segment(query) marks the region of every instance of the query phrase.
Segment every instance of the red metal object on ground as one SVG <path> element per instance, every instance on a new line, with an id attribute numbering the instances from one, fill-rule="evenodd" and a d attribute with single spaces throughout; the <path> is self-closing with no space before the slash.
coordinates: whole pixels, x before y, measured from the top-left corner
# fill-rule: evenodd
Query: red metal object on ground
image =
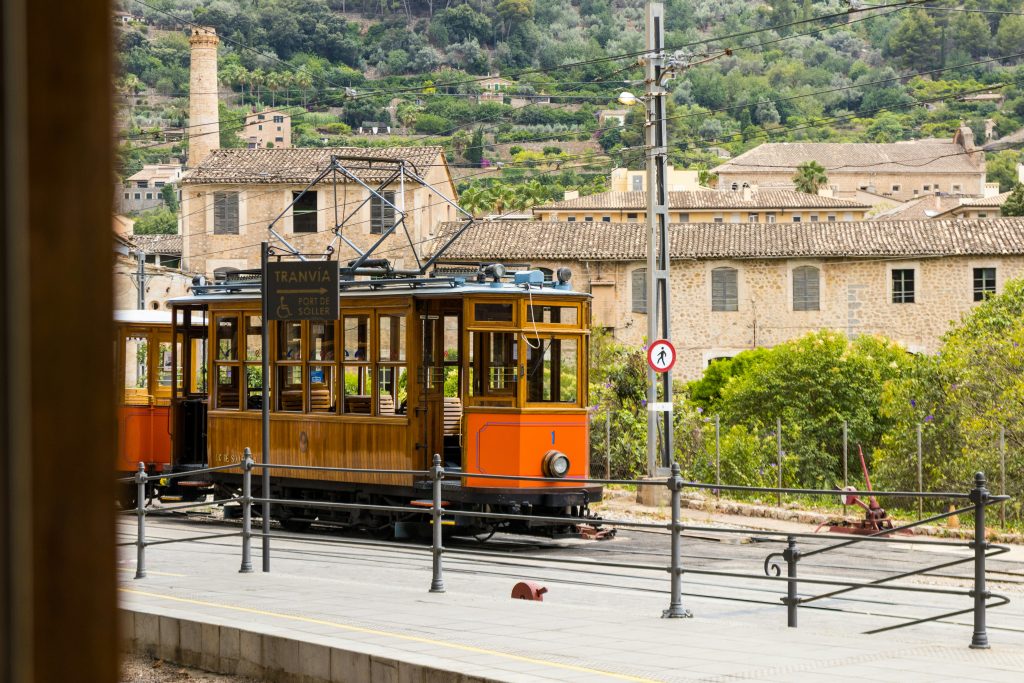
<path id="1" fill-rule="evenodd" d="M 517 583 L 513 588 L 511 595 L 512 599 L 517 599 L 539 601 L 543 601 L 543 594 L 549 591 L 548 589 L 534 582 L 525 581 Z"/>
<path id="2" fill-rule="evenodd" d="M 842 533 L 864 535 L 869 535 L 893 529 L 893 521 L 879 504 L 876 498 L 871 495 L 868 504 L 855 495 L 845 492 L 856 490 L 852 487 L 847 487 L 840 495 L 841 502 L 845 505 L 857 505 L 864 509 L 865 515 L 863 519 L 856 522 L 851 522 L 845 519 L 836 521 L 822 523 L 818 529 L 828 524 L 828 531 L 834 533 Z M 862 449 L 858 444 L 858 449 L 867 489 L 873 491 Z"/>
<path id="3" fill-rule="evenodd" d="M 615 537 L 616 528 L 607 527 L 603 528 L 597 528 L 588 524 L 582 524 L 577 527 L 580 538 L 590 540 L 609 540 Z"/>

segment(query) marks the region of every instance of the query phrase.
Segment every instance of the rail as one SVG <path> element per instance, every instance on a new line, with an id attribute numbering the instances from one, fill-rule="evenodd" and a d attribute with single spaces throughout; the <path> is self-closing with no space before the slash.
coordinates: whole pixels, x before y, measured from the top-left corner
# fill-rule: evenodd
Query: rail
<path id="1" fill-rule="evenodd" d="M 878 590 L 969 597 L 972 606 L 867 631 L 877 633 L 971 613 L 973 617 L 972 649 L 989 648 L 986 610 L 1008 604 L 1009 598 L 987 590 L 986 559 L 1008 552 L 1008 547 L 988 543 L 985 531 L 986 509 L 1010 497 L 990 494 L 984 474 L 978 471 L 969 492 L 843 491 L 845 495 L 908 497 L 965 501 L 955 509 L 896 527 L 807 550 L 800 548 L 799 539 L 824 538 L 819 534 L 690 525 L 681 522 L 681 493 L 688 488 L 818 496 L 836 496 L 836 490 L 738 486 L 684 481 L 676 463 L 666 479 L 630 480 L 578 478 L 570 479 L 457 472 L 446 472 L 437 454 L 429 470 L 389 470 L 264 464 L 255 462 L 248 447 L 240 463 L 160 476 L 164 479 L 191 477 L 230 470 L 241 470 L 242 488 L 240 495 L 149 510 L 145 506 L 146 485 L 150 478 L 141 463 L 134 477 L 118 480 L 132 482 L 137 486 L 136 508 L 124 511 L 137 517 L 136 540 L 118 545 L 137 547 L 136 579 L 146 578 L 145 551 L 149 546 L 240 536 L 241 540 L 241 573 L 253 573 L 251 545 L 254 536 L 261 536 L 267 549 L 272 535 L 269 520 L 264 517 L 262 533 L 252 531 L 252 506 L 266 504 L 316 510 L 346 509 L 390 512 L 429 517 L 431 528 L 431 566 L 430 593 L 445 593 L 443 557 L 449 555 L 497 556 L 494 552 L 447 548 L 443 545 L 443 521 L 463 517 L 501 521 L 525 520 L 571 524 L 594 524 L 616 527 L 668 530 L 670 537 L 669 565 L 623 562 L 602 562 L 561 557 L 544 557 L 544 563 L 596 566 L 669 573 L 669 604 L 662 614 L 665 619 L 693 616 L 681 601 L 684 574 L 760 580 L 785 584 L 785 595 L 780 599 L 787 612 L 787 626 L 796 628 L 799 607 L 859 590 Z M 442 483 L 447 476 L 457 479 L 479 479 L 582 484 L 619 484 L 666 487 L 670 493 L 671 522 L 667 523 L 565 516 L 546 516 L 450 509 L 445 506 Z M 313 471 L 375 475 L 397 474 L 427 477 L 431 483 L 430 506 L 392 505 L 302 500 L 253 494 L 252 473 L 258 468 L 286 471 Z M 799 575 L 800 562 L 860 543 L 893 543 L 971 549 L 971 555 L 868 581 L 855 581 Z M 682 534 L 686 532 L 711 532 L 729 534 L 752 534 L 785 542 L 785 548 L 765 556 L 762 574 L 682 567 Z M 241 507 L 242 531 L 151 541 L 146 539 L 145 519 L 149 515 L 164 515 L 183 510 L 235 502 Z M 974 515 L 974 538 L 969 542 L 895 537 L 899 532 L 961 514 Z M 892 582 L 973 562 L 973 576 L 971 589 L 899 584 Z M 823 592 L 801 596 L 800 587 L 818 586 Z"/>

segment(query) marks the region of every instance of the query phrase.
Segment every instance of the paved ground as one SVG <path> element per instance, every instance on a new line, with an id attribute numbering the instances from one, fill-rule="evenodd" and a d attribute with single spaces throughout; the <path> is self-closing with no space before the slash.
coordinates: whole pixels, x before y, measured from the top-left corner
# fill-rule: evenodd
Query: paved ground
<path id="1" fill-rule="evenodd" d="M 794 680 L 823 681 L 851 675 L 882 681 L 973 680 L 1019 681 L 1024 665 L 1024 599 L 1021 556 L 993 564 L 1004 581 L 992 589 L 1011 596 L 1011 605 L 989 612 L 991 651 L 968 650 L 971 632 L 969 615 L 871 636 L 861 632 L 970 606 L 967 596 L 901 593 L 872 589 L 821 601 L 800 611 L 800 629 L 786 629 L 782 583 L 690 573 L 684 576 L 685 602 L 695 615 L 694 619 L 664 620 L 658 617 L 667 604 L 667 576 L 663 571 L 563 564 L 564 559 L 602 560 L 625 564 L 662 565 L 669 542 L 666 534 L 623 530 L 616 540 L 604 542 L 539 542 L 497 538 L 488 545 L 454 541 L 445 562 L 446 594 L 429 594 L 429 555 L 423 547 L 329 534 L 284 534 L 274 541 L 271 574 L 239 575 L 239 539 L 229 538 L 149 548 L 149 578 L 133 581 L 133 551 L 128 547 L 122 558 L 122 604 L 157 612 L 204 619 L 415 660 L 427 659 L 454 671 L 501 680 Z M 880 547 L 864 544 L 801 564 L 801 576 L 873 580 L 896 571 L 963 556 L 962 550 L 907 545 Z M 685 538 L 687 568 L 760 575 L 765 555 L 781 548 L 754 535 L 737 537 L 704 532 Z M 151 541 L 232 530 L 230 525 L 151 519 Z M 969 564 L 901 583 L 962 591 Z M 519 579 L 535 579 L 550 589 L 542 603 L 509 600 L 510 587 Z M 802 596 L 825 587 L 803 584 Z M 132 538 L 130 521 L 124 521 L 125 540 Z M 258 544 L 254 544 L 256 569 L 260 568 Z"/>

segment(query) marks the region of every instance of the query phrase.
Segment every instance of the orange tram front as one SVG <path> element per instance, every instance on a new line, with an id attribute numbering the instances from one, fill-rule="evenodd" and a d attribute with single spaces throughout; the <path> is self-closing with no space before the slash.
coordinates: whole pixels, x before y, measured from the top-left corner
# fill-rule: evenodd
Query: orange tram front
<path id="1" fill-rule="evenodd" d="M 590 296 L 569 289 L 567 271 L 562 282 L 545 282 L 540 271 L 513 273 L 511 282 L 495 277 L 342 281 L 338 321 L 269 322 L 271 464 L 394 470 L 427 470 L 440 453 L 446 473 L 442 494 L 448 509 L 562 517 L 589 516 L 588 504 L 601 500 L 602 487 L 574 482 L 589 475 L 589 446 L 587 405 Z M 259 283 L 237 278 L 195 288 L 195 296 L 174 301 L 174 346 L 187 352 L 176 354 L 172 403 L 175 470 L 239 463 L 245 447 L 261 462 L 262 325 Z M 411 475 L 273 469 L 271 494 L 274 498 L 406 506 L 430 498 L 430 480 Z M 303 529 L 316 520 L 379 531 L 422 529 L 425 517 L 359 510 L 276 507 L 271 512 L 287 529 Z M 536 520 L 498 521 L 458 514 L 455 533 L 476 534 L 495 531 L 557 535 L 575 532 L 573 524 Z M 237 492 L 241 475 L 227 472 L 206 475 L 213 486 Z M 550 482 L 504 480 L 456 476 L 476 473 L 556 478 Z M 260 490 L 260 476 L 253 476 L 254 493 Z"/>

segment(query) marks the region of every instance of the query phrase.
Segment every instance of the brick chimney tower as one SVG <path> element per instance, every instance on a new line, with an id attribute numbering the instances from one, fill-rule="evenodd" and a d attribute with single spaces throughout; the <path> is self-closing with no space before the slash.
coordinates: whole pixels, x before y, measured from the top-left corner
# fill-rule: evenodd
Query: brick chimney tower
<path id="1" fill-rule="evenodd" d="M 210 27 L 195 27 L 189 40 L 191 49 L 188 145 L 187 167 L 193 168 L 209 157 L 212 151 L 219 148 L 219 126 L 217 60 L 217 46 L 219 42 L 215 29 Z"/>

